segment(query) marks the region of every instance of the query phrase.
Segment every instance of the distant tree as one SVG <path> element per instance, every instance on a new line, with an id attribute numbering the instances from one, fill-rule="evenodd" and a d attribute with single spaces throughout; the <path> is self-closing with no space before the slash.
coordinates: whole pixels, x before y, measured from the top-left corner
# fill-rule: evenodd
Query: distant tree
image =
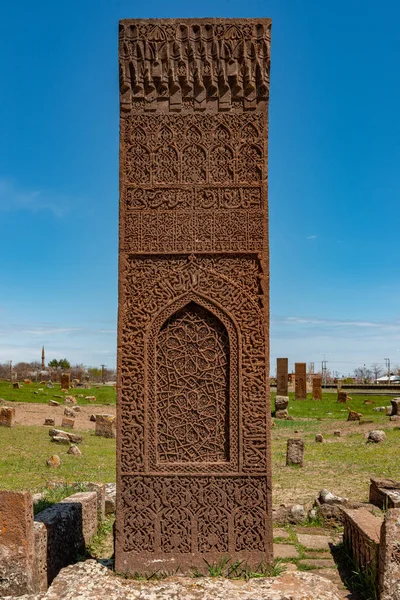
<path id="1" fill-rule="evenodd" d="M 71 365 L 69 361 L 65 358 L 58 360 L 58 365 L 61 369 L 66 370 L 70 369 L 71 367 Z"/>
<path id="2" fill-rule="evenodd" d="M 381 365 L 377 363 L 373 363 L 371 366 L 371 371 L 375 380 L 377 380 L 383 373 L 383 369 Z"/>
<path id="3" fill-rule="evenodd" d="M 48 366 L 51 368 L 57 369 L 59 365 L 59 361 L 56 359 L 52 359 L 52 360 L 48 362 Z"/>
<path id="4" fill-rule="evenodd" d="M 362 381 L 362 383 L 366 383 L 370 382 L 373 376 L 372 372 L 369 368 L 364 365 L 363 367 L 358 367 L 354 370 L 354 374 L 355 378 Z"/>

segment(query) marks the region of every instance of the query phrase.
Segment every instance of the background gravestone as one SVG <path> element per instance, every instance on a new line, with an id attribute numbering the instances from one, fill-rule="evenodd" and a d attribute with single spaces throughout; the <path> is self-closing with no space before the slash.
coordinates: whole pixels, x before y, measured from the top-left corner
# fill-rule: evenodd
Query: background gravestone
<path id="1" fill-rule="evenodd" d="M 125 20 L 120 22 L 120 212 L 117 477 L 116 571 L 125 572 L 204 568 L 204 559 L 213 562 L 225 555 L 254 564 L 272 559 L 269 386 L 267 188 L 267 114 L 270 60 L 270 20 L 175 19 L 167 20 Z"/>
<path id="2" fill-rule="evenodd" d="M 277 358 L 277 392 L 276 392 L 278 396 L 288 396 L 288 358 Z"/>
<path id="3" fill-rule="evenodd" d="M 314 375 L 312 379 L 312 399 L 315 400 L 322 400 L 322 377 L 319 375 Z"/>
<path id="4" fill-rule="evenodd" d="M 60 382 L 62 390 L 63 389 L 69 389 L 70 387 L 70 374 L 68 373 L 62 373 L 60 377 Z"/>
<path id="5" fill-rule="evenodd" d="M 307 382 L 306 367 L 306 363 L 295 363 L 295 400 L 303 400 L 307 398 Z"/>

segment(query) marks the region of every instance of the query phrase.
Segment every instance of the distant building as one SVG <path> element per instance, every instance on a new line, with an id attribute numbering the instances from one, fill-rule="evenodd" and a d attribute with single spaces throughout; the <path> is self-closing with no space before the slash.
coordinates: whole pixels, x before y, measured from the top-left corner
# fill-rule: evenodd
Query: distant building
<path id="1" fill-rule="evenodd" d="M 399 383 L 400 385 L 400 376 L 398 375 L 391 375 L 388 383 L 388 377 L 387 375 L 376 379 L 376 383 L 381 384 L 395 384 Z"/>

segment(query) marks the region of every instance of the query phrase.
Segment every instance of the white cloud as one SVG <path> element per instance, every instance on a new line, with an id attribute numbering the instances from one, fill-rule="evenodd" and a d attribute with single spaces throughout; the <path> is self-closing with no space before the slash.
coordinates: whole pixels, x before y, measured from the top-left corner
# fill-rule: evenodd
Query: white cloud
<path id="1" fill-rule="evenodd" d="M 310 240 L 318 238 L 317 237 L 317 235 L 310 235 L 309 237 L 308 235 L 306 239 Z"/>
<path id="2" fill-rule="evenodd" d="M 60 218 L 69 212 L 74 204 L 76 203 L 76 199 L 46 190 L 36 189 L 27 190 L 15 184 L 12 180 L 5 178 L 0 178 L 0 210 L 5 211 L 13 211 L 24 210 L 32 213 L 36 213 L 40 211 L 50 211 L 55 217 Z"/>

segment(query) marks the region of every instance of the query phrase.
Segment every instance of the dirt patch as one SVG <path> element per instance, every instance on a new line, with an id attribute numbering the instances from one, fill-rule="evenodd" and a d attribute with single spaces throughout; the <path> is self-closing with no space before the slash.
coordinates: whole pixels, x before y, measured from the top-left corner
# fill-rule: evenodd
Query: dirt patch
<path id="1" fill-rule="evenodd" d="M 43 426 L 45 419 L 54 419 L 56 428 L 61 428 L 61 424 L 65 407 L 71 408 L 71 405 L 52 406 L 44 404 L 24 403 L 12 403 L 15 410 L 15 424 L 29 426 Z M 74 430 L 95 430 L 95 423 L 89 420 L 90 414 L 105 414 L 116 415 L 116 405 L 98 405 L 94 404 L 80 406 L 80 412 L 76 413 Z"/>

